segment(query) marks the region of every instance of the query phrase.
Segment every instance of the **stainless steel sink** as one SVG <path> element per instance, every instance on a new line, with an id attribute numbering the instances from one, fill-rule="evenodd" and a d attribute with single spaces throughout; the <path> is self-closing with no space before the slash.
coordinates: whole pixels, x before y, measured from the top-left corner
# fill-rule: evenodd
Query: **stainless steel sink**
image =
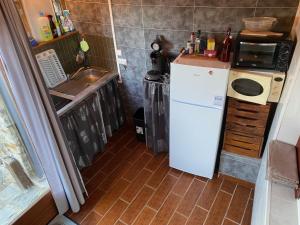
<path id="1" fill-rule="evenodd" d="M 75 80 L 85 84 L 86 83 L 87 83 L 91 84 L 95 82 L 104 76 L 108 71 L 103 70 L 101 69 L 93 68 L 89 68 L 87 69 L 81 70 L 71 77 L 74 77 L 70 80 Z"/>
<path id="2" fill-rule="evenodd" d="M 83 68 L 72 75 L 70 79 L 67 81 L 54 88 L 53 91 L 59 92 L 70 96 L 75 96 L 89 86 L 93 84 L 105 76 L 108 72 L 108 71 L 98 68 L 92 67 L 94 68 Z"/>

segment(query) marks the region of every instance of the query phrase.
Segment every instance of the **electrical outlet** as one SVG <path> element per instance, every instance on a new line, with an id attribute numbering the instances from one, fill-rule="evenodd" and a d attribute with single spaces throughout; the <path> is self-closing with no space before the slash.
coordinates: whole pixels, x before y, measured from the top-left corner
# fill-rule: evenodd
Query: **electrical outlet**
<path id="1" fill-rule="evenodd" d="M 117 56 L 121 57 L 122 55 L 122 51 L 119 49 L 117 49 L 116 52 Z"/>
<path id="2" fill-rule="evenodd" d="M 127 60 L 123 58 L 118 58 L 118 64 L 127 65 Z"/>

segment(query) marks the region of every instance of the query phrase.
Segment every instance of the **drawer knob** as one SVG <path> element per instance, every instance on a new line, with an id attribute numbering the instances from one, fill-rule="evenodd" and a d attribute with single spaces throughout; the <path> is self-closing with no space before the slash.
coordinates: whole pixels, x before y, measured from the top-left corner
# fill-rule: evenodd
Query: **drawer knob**
<path id="1" fill-rule="evenodd" d="M 208 73 L 209 75 L 213 75 L 213 71 L 211 69 Z"/>

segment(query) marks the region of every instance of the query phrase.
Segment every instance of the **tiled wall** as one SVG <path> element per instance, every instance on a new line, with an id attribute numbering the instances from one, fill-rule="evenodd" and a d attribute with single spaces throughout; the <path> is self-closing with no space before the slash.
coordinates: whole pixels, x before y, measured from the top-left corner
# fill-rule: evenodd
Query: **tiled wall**
<path id="1" fill-rule="evenodd" d="M 57 54 L 62 66 L 67 74 L 70 74 L 77 70 L 80 66 L 76 64 L 76 56 L 78 52 L 79 48 L 79 44 L 80 36 L 78 32 L 74 32 L 67 35 L 59 40 L 52 41 L 46 44 L 43 44 L 33 48 L 33 54 L 37 54 L 46 50 L 50 49 L 54 49 Z"/>
<path id="2" fill-rule="evenodd" d="M 125 90 L 124 95 L 127 100 L 128 106 L 133 113 L 137 107 L 142 106 L 143 102 L 143 94 L 142 81 L 145 74 L 151 67 L 149 56 L 151 50 L 150 45 L 157 35 L 164 35 L 169 41 L 173 43 L 173 50 L 176 51 L 181 47 L 185 46 L 191 31 L 200 29 L 207 32 L 213 32 L 219 40 L 223 37 L 228 26 L 230 26 L 235 34 L 243 28 L 242 18 L 254 16 L 273 16 L 278 17 L 280 22 L 276 25 L 276 30 L 286 31 L 290 31 L 297 8 L 298 4 L 298 0 L 112 0 L 114 23 L 118 48 L 122 50 L 123 56 L 128 62 L 128 66 L 126 70 L 121 66 Z"/>
<path id="3" fill-rule="evenodd" d="M 86 39 L 90 46 L 90 50 L 88 54 L 88 58 L 91 65 L 105 67 L 111 69 L 116 69 L 116 65 L 114 49 L 111 27 L 109 11 L 108 2 L 107 0 L 65 0 L 67 8 L 71 13 L 71 18 L 73 22 L 75 27 L 85 39 Z"/>

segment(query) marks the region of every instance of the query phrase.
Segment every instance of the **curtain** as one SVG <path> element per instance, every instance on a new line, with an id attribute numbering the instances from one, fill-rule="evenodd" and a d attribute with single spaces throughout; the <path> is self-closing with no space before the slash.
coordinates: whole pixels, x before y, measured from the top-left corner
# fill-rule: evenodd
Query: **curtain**
<path id="1" fill-rule="evenodd" d="M 85 202 L 83 193 L 86 191 L 82 180 L 70 150 L 66 144 L 66 138 L 62 132 L 62 128 L 59 122 L 53 105 L 49 100 L 49 95 L 36 62 L 32 54 L 27 36 L 14 4 L 12 0 L 0 0 L 0 28 L 1 32 L 0 55 L 4 62 L 6 77 L 5 77 L 7 84 L 10 89 L 23 123 L 40 160 L 49 184 L 54 199 L 60 214 L 65 213 L 70 207 L 75 212 L 80 211 L 80 205 Z"/>
<path id="2" fill-rule="evenodd" d="M 118 88 L 117 78 L 115 78 L 102 87 L 94 94 L 87 99 L 83 101 L 69 112 L 60 117 L 70 148 L 71 149 L 77 165 L 79 169 L 91 165 L 94 156 L 103 150 L 104 146 L 107 142 L 107 137 L 111 137 L 112 132 L 120 128 L 125 123 L 125 116 Z"/>
<path id="3" fill-rule="evenodd" d="M 169 151 L 169 81 L 170 80 L 166 79 L 161 82 L 156 82 L 152 81 L 144 80 L 144 108 L 146 131 L 146 141 L 147 147 L 153 151 L 154 153 L 167 152 Z"/>
<path id="4" fill-rule="evenodd" d="M 107 142 L 104 128 L 102 114 L 98 105 L 99 99 L 99 95 L 92 95 L 87 99 L 82 102 L 71 111 L 67 114 L 61 117 L 61 121 L 63 125 L 68 141 L 69 145 L 71 149 L 77 165 L 79 169 L 86 167 L 92 164 L 92 161 L 95 155 L 103 150 L 105 142 Z"/>
<path id="5" fill-rule="evenodd" d="M 125 114 L 121 99 L 120 93 L 119 91 L 117 79 L 114 79 L 101 88 L 98 92 L 98 94 L 100 98 L 100 103 L 102 110 L 104 120 L 104 124 L 107 136 L 111 138 L 113 131 L 114 131 L 120 128 L 125 122 Z"/>

